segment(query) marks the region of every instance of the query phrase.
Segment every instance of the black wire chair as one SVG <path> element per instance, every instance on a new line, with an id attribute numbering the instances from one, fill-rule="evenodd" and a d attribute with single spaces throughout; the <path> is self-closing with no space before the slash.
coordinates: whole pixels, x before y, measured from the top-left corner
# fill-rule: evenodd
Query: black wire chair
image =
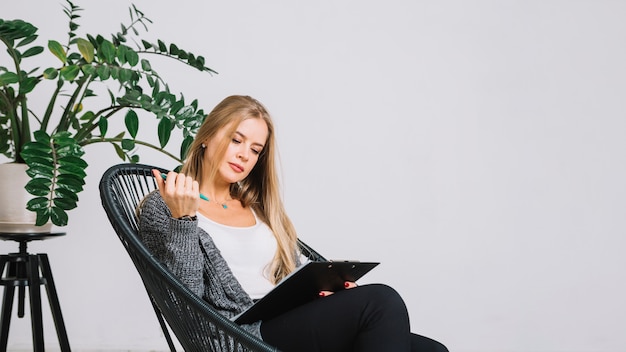
<path id="1" fill-rule="evenodd" d="M 274 347 L 269 345 L 220 314 L 205 301 L 192 292 L 173 275 L 166 266 L 150 253 L 138 236 L 138 225 L 137 208 L 143 198 L 157 187 L 151 170 L 156 168 L 166 173 L 165 169 L 141 164 L 121 164 L 110 167 L 103 175 L 99 186 L 102 205 L 114 229 L 137 269 L 147 291 L 150 300 L 171 351 L 175 352 L 176 348 L 169 333 L 168 325 L 185 351 L 279 351 Z M 302 242 L 299 242 L 301 252 L 311 260 L 325 260 L 321 255 Z"/>

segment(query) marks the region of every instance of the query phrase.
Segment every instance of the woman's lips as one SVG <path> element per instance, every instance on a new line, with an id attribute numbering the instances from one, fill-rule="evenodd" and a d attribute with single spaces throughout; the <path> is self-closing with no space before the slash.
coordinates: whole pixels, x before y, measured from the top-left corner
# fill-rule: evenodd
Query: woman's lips
<path id="1" fill-rule="evenodd" d="M 241 166 L 235 163 L 229 163 L 230 167 L 236 172 L 240 173 L 244 171 L 244 168 Z"/>

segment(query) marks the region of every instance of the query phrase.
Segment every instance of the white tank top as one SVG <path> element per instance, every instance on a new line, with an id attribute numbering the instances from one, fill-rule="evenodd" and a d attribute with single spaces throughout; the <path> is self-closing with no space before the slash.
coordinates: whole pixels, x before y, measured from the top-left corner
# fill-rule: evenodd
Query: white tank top
<path id="1" fill-rule="evenodd" d="M 252 299 L 259 299 L 269 292 L 274 286 L 270 281 L 268 268 L 277 250 L 277 242 L 272 232 L 268 226 L 254 215 L 256 221 L 255 225 L 248 227 L 236 227 L 220 224 L 198 213 L 199 226 L 209 234 L 236 278 Z"/>

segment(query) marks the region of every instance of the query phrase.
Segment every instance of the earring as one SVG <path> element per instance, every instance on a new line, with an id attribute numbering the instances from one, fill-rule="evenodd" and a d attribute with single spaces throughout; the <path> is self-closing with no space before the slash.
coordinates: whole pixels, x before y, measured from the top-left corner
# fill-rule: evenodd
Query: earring
<path id="1" fill-rule="evenodd" d="M 204 150 L 206 148 L 206 144 L 202 143 L 201 146 Z"/>

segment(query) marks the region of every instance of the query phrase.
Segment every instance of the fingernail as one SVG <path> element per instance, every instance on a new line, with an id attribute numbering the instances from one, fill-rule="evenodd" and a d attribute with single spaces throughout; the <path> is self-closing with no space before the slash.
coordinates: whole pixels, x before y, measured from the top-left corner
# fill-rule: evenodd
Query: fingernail
<path id="1" fill-rule="evenodd" d="M 345 289 L 346 287 L 347 289 L 350 285 L 350 283 L 346 282 L 344 284 Z"/>
<path id="2" fill-rule="evenodd" d="M 322 297 L 326 296 L 325 295 L 325 293 L 323 292 L 319 292 L 319 296 Z"/>

